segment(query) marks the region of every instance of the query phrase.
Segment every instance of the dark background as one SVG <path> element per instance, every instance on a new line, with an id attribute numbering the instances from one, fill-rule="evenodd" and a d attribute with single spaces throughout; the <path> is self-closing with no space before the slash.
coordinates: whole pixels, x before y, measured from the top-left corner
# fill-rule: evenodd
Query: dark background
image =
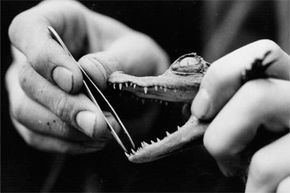
<path id="1" fill-rule="evenodd" d="M 127 162 L 117 147 L 109 147 L 107 151 L 86 155 L 61 157 L 57 154 L 40 152 L 26 145 L 13 127 L 10 120 L 7 95 L 4 81 L 5 73 L 11 62 L 10 47 L 9 39 L 7 35 L 8 26 L 15 15 L 37 4 L 39 1 L 1 1 L 1 8 L 1 179 L 2 191 L 27 192 L 45 190 L 74 192 L 83 191 L 82 187 L 91 180 L 98 185 L 97 189 L 101 191 L 168 191 L 172 192 L 179 191 L 204 191 L 208 192 L 243 191 L 245 185 L 239 178 L 226 178 L 221 175 L 214 161 L 206 152 L 202 145 L 197 145 L 180 154 L 149 164 L 136 165 Z M 202 1 L 174 1 L 150 2 L 98 1 L 94 2 L 84 1 L 85 5 L 94 10 L 117 19 L 135 29 L 147 34 L 157 41 L 166 51 L 172 60 L 185 53 L 194 51 L 198 53 L 204 53 L 204 45 L 207 40 L 204 35 L 207 30 L 206 25 L 202 25 L 203 7 Z M 226 52 L 256 39 L 268 38 L 275 40 L 276 35 L 272 27 L 275 23 L 271 14 L 272 1 L 264 1 L 261 13 L 257 14 L 256 20 L 247 23 L 249 29 L 253 29 L 254 38 L 243 39 L 229 48 Z M 47 178 L 48 173 L 53 176 L 49 171 L 61 162 L 64 163 L 56 182 L 52 188 L 45 188 L 50 182 Z M 160 115 L 160 122 L 166 122 L 166 116 Z M 257 31 L 256 24 L 261 24 Z M 216 17 L 222 17 L 217 12 Z"/>

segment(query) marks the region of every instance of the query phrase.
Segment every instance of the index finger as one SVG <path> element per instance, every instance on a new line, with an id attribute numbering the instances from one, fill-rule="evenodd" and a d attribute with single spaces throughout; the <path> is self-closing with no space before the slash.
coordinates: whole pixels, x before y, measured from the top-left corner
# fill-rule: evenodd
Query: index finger
<path id="1" fill-rule="evenodd" d="M 77 66 L 76 62 L 72 58 L 65 54 L 63 50 L 51 37 L 47 27 L 52 26 L 61 34 L 74 37 L 73 34 L 70 34 L 66 31 L 79 31 L 69 33 L 78 33 L 74 36 L 83 37 L 83 30 L 72 30 L 71 28 L 76 25 L 76 20 L 80 17 L 80 13 L 76 14 L 76 12 L 80 12 L 81 10 L 76 11 L 76 4 L 69 1 L 61 2 L 50 1 L 52 2 L 44 2 L 16 16 L 9 27 L 9 35 L 11 43 L 26 56 L 28 61 L 37 72 L 50 81 L 57 84 L 59 87 L 68 92 L 76 92 L 81 87 L 82 81 L 81 73 Z M 70 11 L 68 14 L 66 10 L 70 6 Z"/>
<path id="2" fill-rule="evenodd" d="M 213 118 L 219 111 L 229 100 L 240 87 L 243 83 L 243 75 L 245 71 L 251 69 L 256 60 L 261 60 L 261 64 L 264 66 L 271 63 L 271 64 L 264 72 L 266 76 L 286 80 L 290 80 L 290 61 L 289 57 L 277 44 L 270 40 L 259 40 L 234 51 L 216 61 L 210 66 L 201 83 L 200 89 L 193 102 L 191 109 L 193 114 L 200 119 L 205 119 L 205 120 Z"/>

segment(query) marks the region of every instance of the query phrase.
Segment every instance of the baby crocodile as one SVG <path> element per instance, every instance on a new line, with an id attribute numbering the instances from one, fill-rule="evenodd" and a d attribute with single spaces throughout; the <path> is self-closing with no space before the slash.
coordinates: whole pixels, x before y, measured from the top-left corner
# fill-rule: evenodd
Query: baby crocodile
<path id="1" fill-rule="evenodd" d="M 142 98 L 153 99 L 172 102 L 191 103 L 198 90 L 201 80 L 209 66 L 209 63 L 195 53 L 190 53 L 181 56 L 175 61 L 172 64 L 162 75 L 156 76 L 152 76 L 138 77 L 126 74 L 120 71 L 117 71 L 111 74 L 109 78 L 109 85 L 112 85 L 114 89 L 119 88 L 132 93 Z M 140 147 L 135 150 L 132 150 L 130 154 L 126 154 L 128 158 L 131 162 L 140 163 L 148 162 L 156 160 L 169 155 L 177 151 L 190 142 L 202 136 L 207 128 L 208 124 L 200 122 L 197 118 L 192 115 L 191 116 L 188 121 L 181 127 L 177 127 L 177 130 L 171 134 L 166 132 L 167 136 L 160 140 L 158 138 L 150 143 L 142 142 Z"/>

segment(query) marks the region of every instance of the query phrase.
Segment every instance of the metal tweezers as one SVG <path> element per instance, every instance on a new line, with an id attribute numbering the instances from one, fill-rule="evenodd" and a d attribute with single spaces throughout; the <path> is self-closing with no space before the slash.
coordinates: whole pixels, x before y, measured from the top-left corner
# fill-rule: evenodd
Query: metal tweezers
<path id="1" fill-rule="evenodd" d="M 106 107 L 116 120 L 122 129 L 118 135 L 106 117 L 104 113 L 102 113 L 103 116 L 114 138 L 121 147 L 125 152 L 125 153 L 129 153 L 131 150 L 135 148 L 135 145 L 130 135 L 114 109 L 107 99 L 101 91 L 95 84 L 82 67 L 78 62 L 76 62 L 83 75 L 83 85 L 84 85 L 89 97 L 94 104 L 102 109 L 98 103 L 97 104 L 97 100 L 105 109 Z M 54 29 L 53 27 L 49 26 L 48 25 L 48 30 L 49 30 L 54 40 L 57 41 L 67 54 L 71 57 L 76 61 L 58 34 Z M 93 89 L 97 91 L 98 92 L 94 92 L 95 96 L 91 93 Z M 120 137 L 120 136 L 122 135 L 122 141 Z"/>

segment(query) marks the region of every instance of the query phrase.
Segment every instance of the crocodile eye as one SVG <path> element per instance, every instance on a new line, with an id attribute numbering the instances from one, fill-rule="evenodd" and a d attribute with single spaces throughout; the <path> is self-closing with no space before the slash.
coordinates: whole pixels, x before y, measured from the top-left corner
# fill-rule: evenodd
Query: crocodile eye
<path id="1" fill-rule="evenodd" d="M 190 74 L 197 73 L 201 72 L 205 65 L 204 64 L 206 63 L 202 58 L 198 56 L 194 53 L 190 53 L 192 54 L 187 54 L 182 56 L 175 61 L 170 67 L 173 72 L 177 73 L 186 74 Z"/>
<path id="2" fill-rule="evenodd" d="M 179 63 L 179 64 L 181 67 L 196 66 L 199 62 L 200 61 L 196 59 L 198 58 L 192 57 L 185 57 L 187 58 L 183 58 Z"/>

